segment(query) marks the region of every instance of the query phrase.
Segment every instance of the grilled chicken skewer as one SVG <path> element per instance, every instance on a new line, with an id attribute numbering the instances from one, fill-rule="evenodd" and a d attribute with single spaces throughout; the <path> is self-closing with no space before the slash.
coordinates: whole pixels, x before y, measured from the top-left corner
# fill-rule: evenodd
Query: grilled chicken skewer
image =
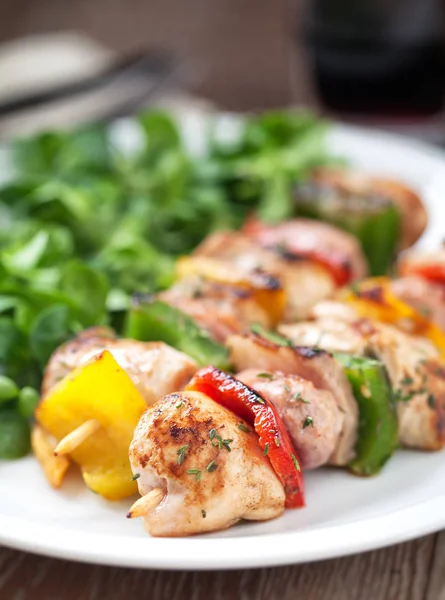
<path id="1" fill-rule="evenodd" d="M 34 436 L 36 453 L 50 483 L 60 485 L 63 477 L 58 476 L 57 464 L 48 457 L 49 444 L 45 444 L 45 435 L 51 434 L 55 440 L 54 454 L 68 457 L 80 466 L 85 482 L 93 491 L 109 499 L 119 499 L 133 494 L 137 485 L 131 479 L 131 473 L 127 455 L 128 448 L 134 429 L 144 409 L 166 393 L 182 389 L 197 370 L 197 364 L 188 356 L 161 342 L 147 343 L 115 338 L 110 330 L 103 328 L 94 328 L 84 332 L 75 339 L 61 346 L 52 356 L 45 371 L 42 399 L 36 411 L 36 419 L 43 434 Z"/>
<path id="2" fill-rule="evenodd" d="M 445 370 L 440 353 L 431 341 L 421 337 L 407 334 L 394 326 L 363 318 L 357 315 L 353 307 L 342 303 L 328 302 L 316 306 L 314 310 L 315 320 L 291 325 L 282 325 L 278 330 L 295 344 L 315 344 L 329 351 L 345 351 L 353 354 L 374 356 L 380 359 L 385 366 L 396 396 L 399 425 L 399 440 L 404 446 L 428 450 L 436 450 L 445 446 Z"/>

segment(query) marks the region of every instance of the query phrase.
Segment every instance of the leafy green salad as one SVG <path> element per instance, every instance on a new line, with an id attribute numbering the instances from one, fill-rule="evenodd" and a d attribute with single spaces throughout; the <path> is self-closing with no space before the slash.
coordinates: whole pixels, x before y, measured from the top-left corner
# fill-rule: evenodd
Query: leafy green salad
<path id="1" fill-rule="evenodd" d="M 68 132 L 50 132 L 12 142 L 8 150 L 12 176 L 0 188 L 0 458 L 13 458 L 26 454 L 29 448 L 29 419 L 37 402 L 43 368 L 56 347 L 84 328 L 94 325 L 109 324 L 120 332 L 132 293 L 152 292 L 169 286 L 172 282 L 176 257 L 189 252 L 209 233 L 218 228 L 238 228 L 248 213 L 256 210 L 263 219 L 274 222 L 290 217 L 294 212 L 292 189 L 312 168 L 332 162 L 323 144 L 328 125 L 309 114 L 300 112 L 276 112 L 242 119 L 235 136 L 221 136 L 216 120 L 209 120 L 200 152 L 191 151 L 177 122 L 168 114 L 152 109 L 126 122 L 139 141 L 131 150 L 119 142 L 115 126 L 93 125 Z"/>

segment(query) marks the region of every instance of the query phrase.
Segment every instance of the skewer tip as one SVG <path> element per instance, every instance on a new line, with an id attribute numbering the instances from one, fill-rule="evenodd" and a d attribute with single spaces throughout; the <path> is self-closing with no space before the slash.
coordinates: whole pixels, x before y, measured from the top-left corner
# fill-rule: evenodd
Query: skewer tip
<path id="1" fill-rule="evenodd" d="M 54 456 L 69 454 L 100 429 L 102 425 L 95 419 L 91 419 L 86 421 L 63 438 L 59 442 L 54 451 Z"/>
<path id="2" fill-rule="evenodd" d="M 127 513 L 126 518 L 130 519 L 135 518 L 142 517 L 155 508 L 162 500 L 164 496 L 164 491 L 160 488 L 155 488 L 147 494 L 138 499 L 130 508 L 129 512 Z"/>

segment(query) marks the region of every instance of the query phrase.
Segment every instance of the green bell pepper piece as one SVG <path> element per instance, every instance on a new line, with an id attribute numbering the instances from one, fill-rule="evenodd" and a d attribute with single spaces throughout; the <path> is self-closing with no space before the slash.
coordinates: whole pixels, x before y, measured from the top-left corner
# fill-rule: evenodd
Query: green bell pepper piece
<path id="1" fill-rule="evenodd" d="M 369 358 L 353 356 L 341 353 L 335 353 L 335 358 L 343 365 L 347 377 L 350 383 L 359 408 L 359 433 L 356 448 L 356 457 L 348 466 L 357 475 L 368 476 L 377 474 L 398 446 L 398 424 L 395 399 L 383 364 L 379 361 Z"/>
<path id="2" fill-rule="evenodd" d="M 138 299 L 129 310 L 125 326 L 125 337 L 146 341 L 162 341 L 194 358 L 201 365 L 207 365 L 211 364 L 222 370 L 226 370 L 230 367 L 228 353 L 226 348 L 212 339 L 206 331 L 199 327 L 193 319 L 179 310 L 159 300 L 150 301 L 142 301 Z"/>
<path id="3" fill-rule="evenodd" d="M 370 274 L 374 276 L 387 274 L 394 262 L 396 255 L 399 237 L 401 217 L 395 204 L 384 198 L 375 195 L 359 196 L 338 193 L 334 188 L 330 189 L 312 182 L 297 187 L 294 195 L 296 215 L 326 221 L 354 235 L 359 241 L 369 264 Z"/>

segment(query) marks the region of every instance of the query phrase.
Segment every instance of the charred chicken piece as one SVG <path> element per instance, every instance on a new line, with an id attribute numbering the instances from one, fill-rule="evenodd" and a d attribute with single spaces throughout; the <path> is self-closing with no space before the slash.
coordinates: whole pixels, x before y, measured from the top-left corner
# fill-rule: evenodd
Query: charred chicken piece
<path id="1" fill-rule="evenodd" d="M 227 232 L 221 231 L 211 235 L 195 250 L 194 257 L 217 260 L 238 273 L 267 273 L 278 280 L 283 285 L 286 295 L 283 320 L 290 321 L 307 317 L 314 304 L 323 299 L 332 296 L 336 288 L 336 283 L 330 271 L 320 264 L 302 256 L 284 252 L 282 246 L 276 250 L 263 248 L 258 242 L 239 232 Z"/>
<path id="2" fill-rule="evenodd" d="M 244 228 L 244 232 L 264 247 L 280 252 L 282 256 L 290 260 L 305 259 L 321 265 L 329 271 L 337 286 L 342 286 L 367 275 L 367 266 L 360 244 L 354 236 L 329 224 L 311 219 L 300 218 L 284 222 L 277 225 L 269 225 L 256 221 L 247 222 Z"/>

